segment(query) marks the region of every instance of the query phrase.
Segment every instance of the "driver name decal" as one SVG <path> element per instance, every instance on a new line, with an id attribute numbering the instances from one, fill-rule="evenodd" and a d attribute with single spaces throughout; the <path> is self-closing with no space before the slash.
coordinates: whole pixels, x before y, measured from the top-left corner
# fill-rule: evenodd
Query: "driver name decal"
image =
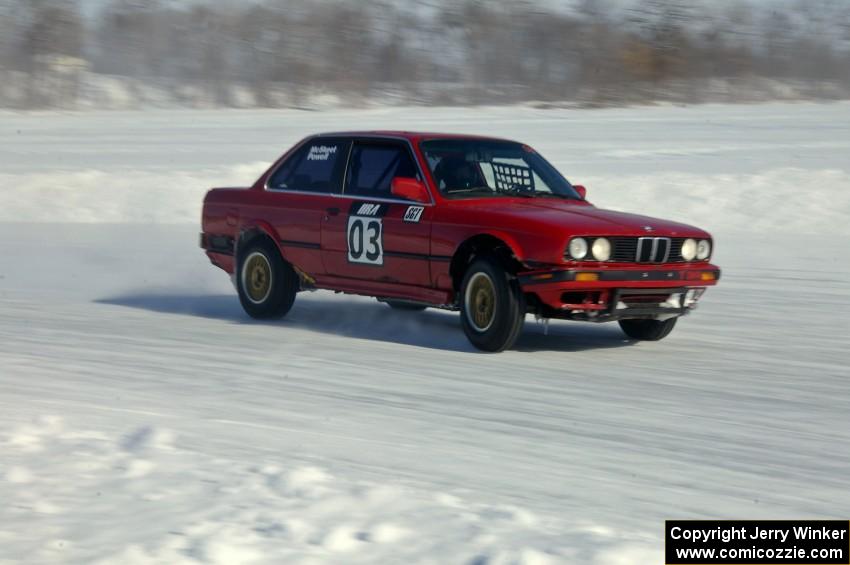
<path id="1" fill-rule="evenodd" d="M 307 161 L 327 161 L 331 155 L 335 154 L 337 150 L 337 146 L 328 146 L 323 145 L 319 146 L 312 146 L 307 157 Z"/>

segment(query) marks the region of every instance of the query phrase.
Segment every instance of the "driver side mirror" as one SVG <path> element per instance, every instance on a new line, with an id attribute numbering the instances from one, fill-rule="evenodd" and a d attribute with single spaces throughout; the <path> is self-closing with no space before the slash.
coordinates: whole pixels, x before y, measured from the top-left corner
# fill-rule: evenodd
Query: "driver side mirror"
<path id="1" fill-rule="evenodd" d="M 573 187 L 582 199 L 586 199 L 587 190 L 585 186 L 581 185 L 573 185 Z"/>
<path id="2" fill-rule="evenodd" d="M 396 177 L 392 179 L 391 188 L 391 194 L 397 197 L 421 203 L 426 203 L 430 201 L 430 196 L 424 183 L 416 178 L 408 177 Z"/>

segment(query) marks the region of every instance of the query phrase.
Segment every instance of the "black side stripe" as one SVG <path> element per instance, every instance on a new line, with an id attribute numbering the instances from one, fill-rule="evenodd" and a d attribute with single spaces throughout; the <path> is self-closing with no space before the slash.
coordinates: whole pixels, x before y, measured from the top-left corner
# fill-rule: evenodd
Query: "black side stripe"
<path id="1" fill-rule="evenodd" d="M 445 261 L 447 262 L 451 260 L 451 257 L 447 256 L 441 256 L 422 254 L 401 252 L 387 251 L 385 250 L 383 254 L 386 257 L 393 257 L 417 260 Z"/>
<path id="2" fill-rule="evenodd" d="M 443 256 L 422 254 L 399 252 L 384 251 L 383 255 L 386 257 L 392 257 L 417 260 L 428 260 L 440 262 L 449 262 L 452 258 L 449 256 Z M 321 248 L 320 244 L 291 240 L 280 240 L 280 244 L 284 246 L 312 249 L 319 249 Z"/>
<path id="3" fill-rule="evenodd" d="M 281 240 L 280 243 L 281 245 L 291 247 L 296 247 L 312 249 L 320 249 L 320 244 L 316 243 L 306 242 L 291 240 Z"/>

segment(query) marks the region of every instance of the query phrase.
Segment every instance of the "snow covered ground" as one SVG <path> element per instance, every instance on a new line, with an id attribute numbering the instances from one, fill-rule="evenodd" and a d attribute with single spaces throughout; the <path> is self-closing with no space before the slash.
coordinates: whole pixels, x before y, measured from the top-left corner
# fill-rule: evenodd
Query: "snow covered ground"
<path id="1" fill-rule="evenodd" d="M 848 394 L 850 287 L 850 105 L 790 104 L 578 111 L 484 108 L 301 112 L 201 112 L 0 114 L 0 404 L 0 563 L 399 563 L 656 565 L 661 559 L 664 518 L 845 518 L 850 502 L 850 400 Z M 494 356 L 474 352 L 464 339 L 456 314 L 445 312 L 399 313 L 366 298 L 302 293 L 288 319 L 271 323 L 252 322 L 242 313 L 229 282 L 195 247 L 200 199 L 207 186 L 249 184 L 271 159 L 301 136 L 314 131 L 381 127 L 477 132 L 521 139 L 536 147 L 576 182 L 586 184 L 596 204 L 692 222 L 713 231 L 724 279 L 663 343 L 626 342 L 616 326 L 553 323 L 547 336 L 531 318 L 515 350 Z"/>

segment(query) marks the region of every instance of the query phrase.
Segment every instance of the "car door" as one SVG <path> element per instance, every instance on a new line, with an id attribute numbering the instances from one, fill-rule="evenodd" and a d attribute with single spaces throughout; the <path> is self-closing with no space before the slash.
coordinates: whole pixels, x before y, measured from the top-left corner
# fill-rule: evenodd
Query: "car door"
<path id="1" fill-rule="evenodd" d="M 417 203 L 393 196 L 391 192 L 392 179 L 398 176 L 422 179 L 422 174 L 406 141 L 386 139 L 360 139 L 354 141 L 344 179 L 342 195 L 338 197 L 338 215 L 326 215 L 322 228 L 322 250 L 325 267 L 328 274 L 347 278 L 422 286 L 430 286 L 430 230 L 434 206 L 430 203 Z"/>
<path id="2" fill-rule="evenodd" d="M 280 165 L 267 182 L 265 214 L 281 238 L 280 244 L 287 259 L 310 276 L 323 274 L 325 270 L 321 254 L 321 223 L 329 207 L 335 205 L 333 195 L 340 195 L 342 188 L 342 179 L 349 150 L 350 139 L 319 137 L 308 140 Z"/>

